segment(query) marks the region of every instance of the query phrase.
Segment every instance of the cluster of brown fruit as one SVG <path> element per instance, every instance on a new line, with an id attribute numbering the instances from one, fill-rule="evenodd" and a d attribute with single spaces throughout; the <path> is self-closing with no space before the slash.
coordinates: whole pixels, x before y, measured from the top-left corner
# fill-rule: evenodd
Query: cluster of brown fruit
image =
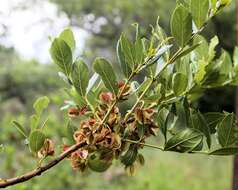
<path id="1" fill-rule="evenodd" d="M 142 155 L 138 153 L 138 148 L 143 148 L 143 144 L 148 136 L 155 135 L 155 131 L 158 127 L 154 119 L 155 110 L 151 108 L 137 107 L 125 121 L 126 117 L 121 114 L 119 109 L 115 103 L 117 96 L 110 92 L 102 92 L 99 96 L 100 103 L 97 107 L 93 116 L 85 120 L 81 121 L 80 126 L 74 134 L 74 139 L 76 143 L 86 142 L 88 145 L 71 154 L 69 158 L 73 168 L 83 171 L 87 168 L 89 168 L 94 171 L 102 172 L 108 169 L 111 165 L 114 159 L 119 159 L 132 174 L 136 163 L 144 164 L 144 159 Z M 125 85 L 124 83 L 119 83 L 119 87 L 122 92 L 121 93 L 120 99 L 125 99 L 130 93 L 130 87 Z M 84 108 L 78 110 L 73 108 L 68 111 L 70 116 L 74 115 L 84 114 L 86 109 Z M 63 150 L 67 150 L 67 145 Z"/>

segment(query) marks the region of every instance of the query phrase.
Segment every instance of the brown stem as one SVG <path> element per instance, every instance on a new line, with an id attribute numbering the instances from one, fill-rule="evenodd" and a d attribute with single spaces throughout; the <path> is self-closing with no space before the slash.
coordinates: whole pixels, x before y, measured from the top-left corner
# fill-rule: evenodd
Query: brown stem
<path id="1" fill-rule="evenodd" d="M 76 144 L 72 146 L 66 151 L 61 154 L 51 161 L 43 166 L 37 168 L 20 176 L 14 177 L 15 178 L 5 179 L 0 179 L 0 188 L 4 188 L 10 186 L 20 183 L 30 180 L 30 179 L 40 175 L 44 172 L 53 167 L 70 155 L 70 154 L 74 152 L 80 148 L 81 148 L 87 145 L 87 143 L 86 142 L 83 142 Z"/>

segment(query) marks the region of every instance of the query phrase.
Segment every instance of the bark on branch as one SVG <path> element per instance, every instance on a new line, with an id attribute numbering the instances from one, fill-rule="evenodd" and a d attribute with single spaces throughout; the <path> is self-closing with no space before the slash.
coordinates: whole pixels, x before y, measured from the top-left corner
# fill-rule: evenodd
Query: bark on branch
<path id="1" fill-rule="evenodd" d="M 83 143 L 79 143 L 72 146 L 64 152 L 48 163 L 31 171 L 24 174 L 23 175 L 8 179 L 0 179 L 0 188 L 4 188 L 10 186 L 27 181 L 34 177 L 41 175 L 44 172 L 48 170 L 56 165 L 63 160 L 72 153 L 80 148 L 81 148 L 87 145 L 86 142 L 81 142 Z"/>

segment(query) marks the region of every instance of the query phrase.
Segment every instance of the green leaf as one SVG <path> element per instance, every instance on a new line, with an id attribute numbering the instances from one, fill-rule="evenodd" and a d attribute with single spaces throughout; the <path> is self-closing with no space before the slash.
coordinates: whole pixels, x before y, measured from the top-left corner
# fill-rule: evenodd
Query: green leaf
<path id="1" fill-rule="evenodd" d="M 197 63 L 198 69 L 194 76 L 194 79 L 197 84 L 201 84 L 206 74 L 206 68 L 209 63 L 209 62 L 203 59 L 200 59 Z"/>
<path id="2" fill-rule="evenodd" d="M 233 57 L 234 66 L 237 67 L 238 65 L 238 47 L 236 46 L 234 50 Z"/>
<path id="3" fill-rule="evenodd" d="M 45 97 L 41 97 L 39 98 L 34 102 L 33 107 L 35 110 L 37 115 L 40 116 L 43 111 L 43 110 L 47 108 L 50 101 L 49 101 L 48 97 L 44 96 Z"/>
<path id="4" fill-rule="evenodd" d="M 153 59 L 151 59 L 151 61 L 145 66 L 150 66 L 154 64 L 154 63 L 158 63 L 157 61 L 167 52 L 169 51 L 172 46 L 173 45 L 164 45 L 160 47 L 157 51 L 153 57 Z"/>
<path id="5" fill-rule="evenodd" d="M 217 9 L 216 5 L 218 0 L 211 0 L 211 10 L 213 15 L 216 13 Z"/>
<path id="6" fill-rule="evenodd" d="M 202 133 L 203 133 L 206 138 L 207 143 L 209 150 L 211 146 L 211 140 L 210 129 L 203 115 L 199 112 L 195 112 L 192 116 L 192 126 L 195 130 L 196 129 Z"/>
<path id="7" fill-rule="evenodd" d="M 39 130 L 35 130 L 30 134 L 29 139 L 29 146 L 32 152 L 36 153 L 43 147 L 46 137 L 44 133 L 43 133 Z"/>
<path id="8" fill-rule="evenodd" d="M 233 113 L 229 114 L 227 113 L 225 117 L 223 119 L 218 125 L 217 127 L 217 131 L 219 143 L 220 143 L 222 147 L 227 147 L 233 144 L 238 140 L 237 135 L 237 131 L 235 130 L 234 119 L 234 115 Z"/>
<path id="9" fill-rule="evenodd" d="M 165 140 L 165 144 L 167 141 L 167 131 L 168 131 L 172 128 L 173 128 L 177 120 L 176 112 L 176 108 L 175 104 L 172 104 L 171 108 L 169 109 L 171 110 L 165 109 L 167 108 L 162 108 L 159 112 L 157 116 L 157 120 L 162 133 L 163 133 Z"/>
<path id="10" fill-rule="evenodd" d="M 118 91 L 118 87 L 117 83 L 116 76 L 113 69 L 111 65 L 106 59 L 102 58 L 98 58 L 94 60 L 93 67 L 95 71 L 96 72 L 100 75 L 107 89 L 108 89 L 112 92 L 117 95 Z"/>
<path id="11" fill-rule="evenodd" d="M 224 8 L 229 5 L 232 1 L 233 0 L 211 0 L 212 2 L 212 11 L 213 15 L 214 15 L 218 13 Z"/>
<path id="12" fill-rule="evenodd" d="M 197 36 L 194 36 L 193 44 L 197 44 L 200 43 L 200 44 L 195 50 L 195 56 L 196 60 L 205 59 L 207 57 L 208 53 L 209 46 L 207 41 L 204 37 L 200 35 L 195 35 Z"/>
<path id="13" fill-rule="evenodd" d="M 229 53 L 225 51 L 223 51 L 222 56 L 222 60 L 223 58 L 220 68 L 220 74 L 229 75 L 232 70 L 233 70 L 232 61 Z"/>
<path id="14" fill-rule="evenodd" d="M 170 126 L 170 132 L 173 134 L 175 134 L 181 131 L 184 131 L 188 126 L 189 128 L 190 122 L 190 113 L 188 103 L 186 98 L 183 99 L 179 101 L 177 100 L 175 104 L 175 108 L 173 108 L 173 112 L 176 116 L 176 118 L 175 122 L 171 128 Z"/>
<path id="15" fill-rule="evenodd" d="M 142 40 L 139 38 L 138 38 L 135 43 L 134 48 L 135 46 L 135 57 L 134 57 L 136 65 L 138 65 L 142 64 L 144 60 L 143 45 Z"/>
<path id="16" fill-rule="evenodd" d="M 191 15 L 187 9 L 184 6 L 180 5 L 176 7 L 172 15 L 171 22 L 171 32 L 173 36 L 177 42 L 179 46 L 184 47 L 190 39 L 192 34 L 192 19 Z"/>
<path id="17" fill-rule="evenodd" d="M 70 89 L 64 89 L 67 94 L 72 100 L 70 104 L 72 105 L 70 106 L 76 106 L 76 105 L 80 107 L 86 106 L 87 104 L 87 103 L 83 97 L 79 95 L 75 88 L 74 87 Z"/>
<path id="18" fill-rule="evenodd" d="M 169 151 L 186 152 L 197 151 L 202 149 L 201 145 L 202 145 L 203 138 L 203 134 L 193 129 L 187 129 L 178 133 L 169 139 L 167 143 L 166 142 L 165 150 Z"/>
<path id="19" fill-rule="evenodd" d="M 190 56 L 188 55 L 177 61 L 173 68 L 174 72 L 182 73 L 186 76 L 188 80 L 187 89 L 188 91 L 191 87 L 192 88 L 194 80 L 193 81 L 193 76 L 192 69 L 193 65 L 191 64 L 190 63 Z"/>
<path id="20" fill-rule="evenodd" d="M 79 60 L 74 63 L 72 72 L 71 77 L 72 75 L 72 81 L 75 88 L 79 94 L 80 96 L 84 97 L 86 93 L 86 91 L 90 78 L 89 74 L 89 70 L 87 66 L 82 60 Z"/>
<path id="21" fill-rule="evenodd" d="M 219 9 L 221 9 L 229 5 L 232 1 L 233 0 L 221 0 L 219 1 L 220 3 Z"/>
<path id="22" fill-rule="evenodd" d="M 71 49 L 73 51 L 75 47 L 75 39 L 73 33 L 70 28 L 66 28 L 63 32 L 62 31 L 59 37 L 60 39 L 64 40 Z"/>
<path id="23" fill-rule="evenodd" d="M 76 130 L 76 129 L 72 124 L 70 121 L 68 121 L 66 133 L 66 136 L 69 141 L 70 144 L 74 144 L 75 142 L 74 137 L 73 139 L 74 133 Z"/>
<path id="24" fill-rule="evenodd" d="M 144 137 L 146 126 L 138 123 L 136 127 L 138 131 L 138 135 L 140 139 L 138 140 L 140 140 Z"/>
<path id="25" fill-rule="evenodd" d="M 237 155 L 238 153 L 238 147 L 224 147 L 226 148 L 221 148 L 213 151 L 208 154 L 211 155 L 215 155 L 222 156 L 233 155 Z"/>
<path id="26" fill-rule="evenodd" d="M 224 119 L 225 115 L 225 114 L 217 112 L 209 112 L 204 114 L 205 120 L 206 120 L 212 134 L 216 132 L 216 128 L 217 124 L 221 122 Z"/>
<path id="27" fill-rule="evenodd" d="M 141 85 L 137 88 L 136 93 L 138 96 L 142 93 L 144 92 L 144 91 L 147 87 L 152 81 L 152 79 L 150 78 L 145 78 L 145 79 Z"/>
<path id="28" fill-rule="evenodd" d="M 188 84 L 188 80 L 187 76 L 181 73 L 175 73 L 173 76 L 172 80 L 172 84 L 173 90 L 176 96 L 179 96 L 183 94 L 186 90 Z"/>
<path id="29" fill-rule="evenodd" d="M 39 116 L 35 114 L 31 116 L 30 119 L 30 125 L 32 130 L 36 129 L 38 127 L 39 123 Z"/>
<path id="30" fill-rule="evenodd" d="M 117 55 L 120 66 L 121 67 L 124 74 L 126 78 L 130 78 L 129 77 L 131 73 L 131 69 L 129 64 L 126 60 L 126 58 L 122 48 L 121 37 L 118 41 L 117 46 Z"/>
<path id="31" fill-rule="evenodd" d="M 167 108 L 163 108 L 158 112 L 157 119 L 160 129 L 164 136 L 165 140 L 166 142 L 167 140 L 167 128 L 166 121 L 168 117 L 169 113 L 170 114 L 169 110 L 165 109 Z"/>
<path id="32" fill-rule="evenodd" d="M 96 91 L 92 90 L 87 93 L 87 98 L 86 96 L 87 100 L 87 102 L 88 106 L 92 109 L 90 110 L 94 110 L 96 107 L 98 103 L 97 97 L 98 97 L 100 92 L 100 88 L 99 87 Z"/>
<path id="33" fill-rule="evenodd" d="M 215 49 L 218 44 L 219 44 L 219 40 L 217 36 L 216 36 L 212 38 L 209 45 L 208 54 L 208 62 L 211 62 L 214 58 L 216 54 L 216 50 Z"/>
<path id="34" fill-rule="evenodd" d="M 206 21 L 208 17 L 209 4 L 209 0 L 191 0 L 191 6 L 190 4 L 191 12 L 192 16 L 195 23 L 199 30 L 201 28 Z"/>
<path id="35" fill-rule="evenodd" d="M 137 148 L 135 144 L 131 144 L 128 150 L 125 154 L 121 156 L 121 161 L 125 166 L 129 166 L 133 164 L 136 160 L 138 153 L 138 152 Z"/>
<path id="36" fill-rule="evenodd" d="M 222 5 L 226 5 L 226 6 L 230 4 L 232 1 L 233 0 L 220 0 L 220 4 Z"/>
<path id="37" fill-rule="evenodd" d="M 96 82 L 98 81 L 99 75 L 96 73 L 95 72 L 91 78 L 90 78 L 88 86 L 86 92 L 87 90 L 87 94 L 90 90 L 94 89 L 93 88 L 97 83 Z"/>
<path id="38" fill-rule="evenodd" d="M 128 64 L 128 66 L 132 69 L 130 70 L 134 70 L 136 68 L 137 64 L 135 61 L 135 48 L 132 42 L 130 42 L 128 38 L 124 35 L 121 35 L 120 41 L 121 45 L 121 50 L 123 53 L 125 57 L 126 64 Z"/>
<path id="39" fill-rule="evenodd" d="M 178 118 L 176 115 L 176 105 L 174 104 L 172 104 L 170 108 L 169 113 L 167 116 L 165 123 L 166 129 L 168 130 L 172 129 L 175 125 L 176 122 Z"/>
<path id="40" fill-rule="evenodd" d="M 28 138 L 28 135 L 27 135 L 25 130 L 23 126 L 18 122 L 16 121 L 14 121 L 12 122 L 14 127 L 18 130 L 18 132 L 24 136 L 26 138 Z"/>
<path id="41" fill-rule="evenodd" d="M 55 64 L 57 64 L 62 70 L 66 75 L 67 77 L 70 75 L 72 68 L 72 53 L 70 48 L 67 43 L 63 40 L 59 38 L 55 38 L 51 46 L 50 51 L 51 57 Z"/>
<path id="42" fill-rule="evenodd" d="M 67 84 L 71 84 L 71 82 L 67 76 L 62 72 L 58 72 L 58 76 Z"/>
<path id="43" fill-rule="evenodd" d="M 98 154 L 94 154 L 90 155 L 90 156 L 88 160 L 88 165 L 90 169 L 96 172 L 103 172 L 107 170 L 111 165 L 112 164 L 111 161 L 105 160 L 107 159 L 103 160 L 105 159 L 100 159 L 100 155 Z"/>
<path id="44" fill-rule="evenodd" d="M 187 55 L 197 48 L 197 47 L 201 45 L 201 42 L 200 42 L 198 43 L 197 43 L 191 46 L 184 48 L 184 50 L 180 53 L 178 55 L 175 60 L 180 59 L 178 58 L 182 58 L 182 57 Z"/>
<path id="45" fill-rule="evenodd" d="M 176 4 L 179 5 L 180 4 L 187 8 L 189 8 L 190 0 L 176 0 Z"/>
<path id="46" fill-rule="evenodd" d="M 216 7 L 217 0 L 211 0 L 212 9 L 215 9 Z"/>

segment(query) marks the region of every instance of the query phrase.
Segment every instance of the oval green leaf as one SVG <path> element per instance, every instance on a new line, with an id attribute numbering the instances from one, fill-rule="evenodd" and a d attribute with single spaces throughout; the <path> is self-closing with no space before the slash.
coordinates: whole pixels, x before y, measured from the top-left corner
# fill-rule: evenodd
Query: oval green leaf
<path id="1" fill-rule="evenodd" d="M 63 30 L 63 33 L 62 31 L 59 37 L 60 39 L 64 40 L 71 49 L 73 51 L 75 47 L 75 39 L 73 33 L 70 28 L 65 28 L 67 29 Z"/>
<path id="2" fill-rule="evenodd" d="M 26 134 L 25 130 L 22 125 L 18 122 L 17 121 L 13 121 L 13 125 L 18 131 L 18 132 L 26 138 L 27 138 L 28 135 Z"/>
<path id="3" fill-rule="evenodd" d="M 126 78 L 130 78 L 129 77 L 131 73 L 131 69 L 130 66 L 126 60 L 123 50 L 122 51 L 121 39 L 119 39 L 117 45 L 117 55 L 120 66 Z"/>
<path id="4" fill-rule="evenodd" d="M 202 147 L 201 147 L 203 139 L 203 134 L 193 129 L 188 129 L 181 131 L 169 139 L 165 146 L 165 150 L 168 151 L 186 152 L 196 151 L 201 150 Z"/>
<path id="5" fill-rule="evenodd" d="M 35 130 L 30 134 L 29 139 L 29 146 L 32 152 L 36 153 L 37 152 L 43 147 L 46 137 L 44 133 L 39 130 Z"/>
<path id="6" fill-rule="evenodd" d="M 44 112 L 42 111 L 47 108 L 49 103 L 50 102 L 48 97 L 44 96 L 45 97 L 41 97 L 39 98 L 34 102 L 33 107 L 35 109 L 36 113 L 38 116 L 42 114 L 40 113 Z"/>
<path id="7" fill-rule="evenodd" d="M 178 96 L 182 95 L 186 90 L 188 84 L 188 80 L 187 76 L 181 73 L 177 73 L 173 75 L 172 84 L 173 90 L 175 95 Z"/>
<path id="8" fill-rule="evenodd" d="M 215 155 L 222 156 L 233 155 L 237 155 L 238 153 L 238 147 L 226 147 L 224 148 L 218 149 L 213 151 L 208 154 L 211 155 Z"/>
<path id="9" fill-rule="evenodd" d="M 50 50 L 51 57 L 55 64 L 57 64 L 62 70 L 66 75 L 67 77 L 70 75 L 72 68 L 72 54 L 71 49 L 65 41 L 59 38 L 55 38 L 53 42 L 52 43 Z"/>
<path id="10" fill-rule="evenodd" d="M 125 154 L 121 156 L 121 161 L 125 166 L 129 166 L 133 164 L 136 160 L 138 153 L 138 152 L 137 148 L 135 144 L 131 144 L 128 150 Z"/>
<path id="11" fill-rule="evenodd" d="M 89 74 L 89 70 L 86 64 L 81 60 L 79 60 L 74 63 L 72 73 L 72 78 L 73 84 L 75 88 L 79 94 L 80 96 L 84 97 L 86 93 L 86 91 L 90 78 Z"/>
<path id="12" fill-rule="evenodd" d="M 106 59 L 102 58 L 98 58 L 94 60 L 93 67 L 95 71 L 96 72 L 100 75 L 103 81 L 106 88 L 116 95 L 117 95 L 118 91 L 118 87 L 117 83 L 116 76 L 113 69 L 111 65 Z"/>
<path id="13" fill-rule="evenodd" d="M 217 131 L 219 143 L 220 143 L 222 147 L 226 147 L 231 145 L 235 143 L 238 139 L 236 136 L 237 135 L 237 131 L 235 130 L 234 119 L 234 114 L 232 113 L 228 113 L 218 125 L 217 127 Z"/>
<path id="14" fill-rule="evenodd" d="M 209 4 L 209 0 L 191 0 L 191 12 L 194 22 L 196 25 L 198 29 L 200 29 L 206 21 L 208 17 Z"/>
<path id="15" fill-rule="evenodd" d="M 181 5 L 180 5 L 176 7 L 172 15 L 171 20 L 171 31 L 172 35 L 175 39 L 179 46 L 184 47 L 190 39 L 192 34 L 192 19 L 191 15 L 188 10 L 188 9 Z"/>

